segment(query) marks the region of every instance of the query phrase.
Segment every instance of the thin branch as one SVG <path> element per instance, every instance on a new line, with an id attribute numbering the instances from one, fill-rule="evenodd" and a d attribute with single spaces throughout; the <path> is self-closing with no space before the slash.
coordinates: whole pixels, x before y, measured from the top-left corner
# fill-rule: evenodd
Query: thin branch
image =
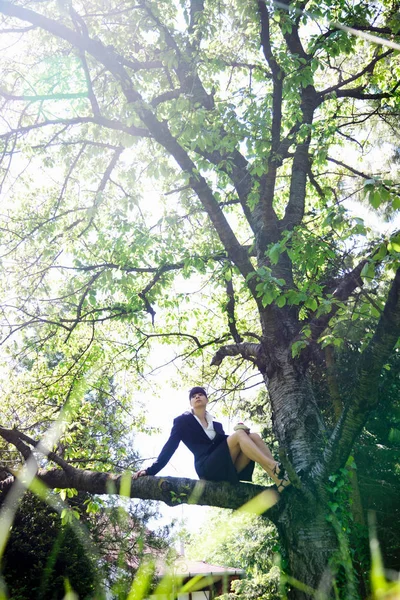
<path id="1" fill-rule="evenodd" d="M 393 53 L 393 50 L 390 50 L 378 55 L 366 66 L 359 72 L 333 86 L 319 92 L 318 93 L 322 98 L 337 91 L 337 96 L 339 96 L 338 91 L 343 87 L 355 81 L 361 77 L 366 74 L 371 75 L 373 74 L 374 68 L 377 63 Z M 344 91 L 347 95 L 351 95 L 351 92 L 358 93 L 360 89 L 364 89 L 364 85 L 360 88 L 356 88 L 347 90 L 341 90 L 342 94 Z"/>
<path id="2" fill-rule="evenodd" d="M 100 110 L 95 93 L 94 92 L 89 70 L 84 51 L 79 51 L 80 56 L 88 90 L 87 95 L 90 101 L 93 113 L 96 117 L 100 116 Z"/>
<path id="3" fill-rule="evenodd" d="M 78 117 L 70 119 L 50 119 L 27 126 L 21 126 L 11 130 L 4 134 L 0 134 L 0 139 L 6 139 L 12 136 L 20 136 L 40 128 L 55 125 L 62 125 L 71 126 L 89 123 L 91 123 L 114 130 L 124 132 L 136 137 L 150 137 L 149 133 L 146 129 L 133 126 L 126 126 L 119 121 L 113 120 L 98 116 L 99 117 Z"/>
<path id="4" fill-rule="evenodd" d="M 373 178 L 370 174 L 367 174 L 358 170 L 351 166 L 344 163 L 343 162 L 328 156 L 327 159 L 328 161 L 336 164 L 346 169 L 355 175 L 356 175 L 366 180 Z M 386 184 L 382 184 L 382 185 L 386 190 L 391 191 L 397 193 L 398 190 L 389 186 Z"/>
<path id="5" fill-rule="evenodd" d="M 119 146 L 113 153 L 113 155 L 102 177 L 101 181 L 95 194 L 94 199 L 93 209 L 97 208 L 99 204 L 99 198 L 101 193 L 105 190 L 106 186 L 110 179 L 112 173 L 117 164 L 120 157 L 124 150 L 124 146 Z M 82 237 L 88 230 L 91 226 L 94 220 L 94 214 L 90 217 L 89 221 L 83 230 L 79 233 L 78 238 Z"/>
<path id="6" fill-rule="evenodd" d="M 317 192 L 320 197 L 323 198 L 325 197 L 325 194 L 323 190 L 319 184 L 310 166 L 308 173 L 308 175 L 310 182 L 313 186 Z"/>
<path id="7" fill-rule="evenodd" d="M 65 191 L 67 187 L 70 178 L 75 168 L 86 148 L 86 144 L 83 143 L 76 156 L 72 162 L 65 178 L 59 195 L 56 202 L 55 206 L 53 210 L 53 215 L 56 216 Z"/>
<path id="8" fill-rule="evenodd" d="M 8 28 L 2 29 L 0 30 L 0 34 L 19 33 L 25 33 L 33 30 L 37 28 L 34 26 L 26 26 L 28 27 L 16 28 Z"/>
<path id="9" fill-rule="evenodd" d="M 53 93 L 54 94 L 32 95 L 34 96 L 26 95 L 21 96 L 8 93 L 5 89 L 0 88 L 0 96 L 4 97 L 7 100 L 23 101 L 32 103 L 33 102 L 41 102 L 49 100 L 53 101 L 56 100 L 69 100 L 74 99 L 87 98 L 88 96 L 87 92 Z"/>

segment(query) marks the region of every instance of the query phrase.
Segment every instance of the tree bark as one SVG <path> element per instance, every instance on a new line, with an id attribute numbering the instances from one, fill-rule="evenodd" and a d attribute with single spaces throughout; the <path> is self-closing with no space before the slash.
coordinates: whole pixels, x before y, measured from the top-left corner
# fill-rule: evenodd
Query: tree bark
<path id="1" fill-rule="evenodd" d="M 273 506 L 280 499 L 275 488 L 243 483 L 235 486 L 224 482 L 213 482 L 184 478 L 147 476 L 134 480 L 123 475 L 89 470 L 73 469 L 67 473 L 61 469 L 38 469 L 37 478 L 47 485 L 49 489 L 63 489 L 72 488 L 93 494 L 107 495 L 122 494 L 139 499 L 161 501 L 170 506 L 176 506 L 180 504 L 194 504 L 202 506 L 212 506 L 236 510 L 258 496 L 264 511 Z M 10 490 L 16 480 L 14 476 L 8 476 L 0 482 L 0 495 L 4 497 Z"/>
<path id="2" fill-rule="evenodd" d="M 302 494 L 290 493 L 290 497 L 276 524 L 283 547 L 282 557 L 287 561 L 288 567 L 290 590 L 287 596 L 295 600 L 304 600 L 314 597 L 315 591 L 321 592 L 321 597 L 329 598 L 332 587 L 332 573 L 328 565 L 334 555 L 338 552 L 339 546 L 337 536 L 332 524 L 327 521 L 328 509 L 322 502 L 317 500 L 313 503 L 306 502 Z"/>

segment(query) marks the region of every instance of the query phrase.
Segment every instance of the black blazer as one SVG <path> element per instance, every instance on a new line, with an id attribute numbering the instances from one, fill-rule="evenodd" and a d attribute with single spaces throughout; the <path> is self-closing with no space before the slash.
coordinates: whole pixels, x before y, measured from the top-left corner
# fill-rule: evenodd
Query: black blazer
<path id="1" fill-rule="evenodd" d="M 203 428 L 191 412 L 187 412 L 174 419 L 170 437 L 162 449 L 157 459 L 146 471 L 148 475 L 156 475 L 168 462 L 178 447 L 181 441 L 185 444 L 194 455 L 196 472 L 198 473 L 198 467 L 206 456 L 210 453 L 228 436 L 225 434 L 221 422 L 213 421 L 214 429 L 216 433 L 214 440 L 209 439 Z"/>

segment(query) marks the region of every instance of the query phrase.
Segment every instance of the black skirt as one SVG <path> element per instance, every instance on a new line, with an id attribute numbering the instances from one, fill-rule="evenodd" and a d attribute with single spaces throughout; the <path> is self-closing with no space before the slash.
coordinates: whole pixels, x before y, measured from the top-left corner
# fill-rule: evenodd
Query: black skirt
<path id="1" fill-rule="evenodd" d="M 205 479 L 211 481 L 226 481 L 234 484 L 240 481 L 251 481 L 255 463 L 251 460 L 248 465 L 238 474 L 232 460 L 227 443 L 226 438 L 223 438 L 209 454 L 196 463 L 196 469 L 198 474 L 201 479 Z"/>

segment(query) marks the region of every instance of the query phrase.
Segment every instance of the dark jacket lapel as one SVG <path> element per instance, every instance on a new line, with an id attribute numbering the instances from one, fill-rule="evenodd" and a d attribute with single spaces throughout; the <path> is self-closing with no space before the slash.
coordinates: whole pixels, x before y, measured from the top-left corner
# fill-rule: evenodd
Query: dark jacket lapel
<path id="1" fill-rule="evenodd" d="M 217 434 L 224 435 L 225 435 L 224 432 L 222 425 L 222 424 L 216 421 L 213 421 L 214 429 L 215 430 Z"/>
<path id="2" fill-rule="evenodd" d="M 205 432 L 205 430 L 192 413 L 188 413 L 188 421 L 190 422 L 191 426 L 193 426 L 196 432 L 196 434 L 201 433 L 202 437 L 203 436 L 209 440 L 209 438 Z"/>

